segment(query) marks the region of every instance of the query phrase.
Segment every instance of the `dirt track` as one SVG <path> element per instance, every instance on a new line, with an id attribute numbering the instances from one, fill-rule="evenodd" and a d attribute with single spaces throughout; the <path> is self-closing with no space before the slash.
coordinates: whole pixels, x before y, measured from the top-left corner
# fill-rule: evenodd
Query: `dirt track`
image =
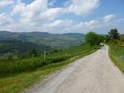
<path id="1" fill-rule="evenodd" d="M 108 56 L 108 48 L 107 46 L 103 46 L 105 47 L 101 49 L 94 53 L 79 60 L 78 60 L 71 65 L 67 68 L 63 70 L 57 74 L 55 75 L 51 78 L 44 84 L 40 83 L 42 84 L 34 85 L 36 86 L 32 88 L 25 91 L 25 93 L 124 93 L 124 76 L 118 69 L 110 60 Z"/>

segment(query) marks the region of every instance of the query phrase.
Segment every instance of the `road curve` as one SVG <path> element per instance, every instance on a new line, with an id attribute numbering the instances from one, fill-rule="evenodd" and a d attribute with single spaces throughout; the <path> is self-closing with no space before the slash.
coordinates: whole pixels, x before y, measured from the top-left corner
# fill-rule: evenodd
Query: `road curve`
<path id="1" fill-rule="evenodd" d="M 52 78 L 48 80 L 49 81 L 44 84 L 40 84 L 30 89 L 28 89 L 24 92 L 27 93 L 124 93 L 124 76 L 119 70 L 111 61 L 109 58 L 108 53 L 108 46 L 104 46 L 104 47 L 100 49 L 94 53 L 83 58 L 74 62 L 74 63 L 67 68 L 63 70 Z"/>

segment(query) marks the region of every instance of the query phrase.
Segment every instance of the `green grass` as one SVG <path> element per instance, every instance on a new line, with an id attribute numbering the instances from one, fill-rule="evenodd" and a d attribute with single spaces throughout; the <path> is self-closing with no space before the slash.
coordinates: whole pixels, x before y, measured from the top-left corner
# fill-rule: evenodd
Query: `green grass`
<path id="1" fill-rule="evenodd" d="M 46 59 L 44 61 L 43 55 L 39 56 L 40 57 L 35 57 L 26 59 L 18 60 L 8 60 L 0 61 L 0 71 L 1 75 L 0 76 L 10 73 L 19 73 L 23 72 L 32 71 L 40 67 L 44 67 L 42 66 L 50 64 L 52 63 L 61 62 L 66 60 L 70 58 L 86 52 L 90 51 L 90 47 L 87 45 L 82 45 L 84 46 L 80 46 L 73 48 L 67 49 L 59 52 L 46 55 Z"/>
<path id="2" fill-rule="evenodd" d="M 4 71 L 4 75 L 2 72 L 0 72 L 1 77 L 0 78 L 0 93 L 17 93 L 22 91 L 26 88 L 30 87 L 32 85 L 37 82 L 37 83 L 41 81 L 45 78 L 49 76 L 51 74 L 61 69 L 67 65 L 68 64 L 84 56 L 94 52 L 95 51 L 97 50 L 93 49 L 90 49 L 90 47 L 86 45 L 82 46 L 81 46 L 65 50 L 62 51 L 57 53 L 51 54 L 50 54 L 46 56 L 48 61 L 45 65 L 40 67 L 40 66 L 37 67 L 37 69 L 31 65 L 34 65 L 36 61 L 40 62 L 35 64 L 38 64 L 38 66 L 42 59 L 41 58 L 43 57 L 32 58 L 34 59 L 28 59 L 21 60 L 20 62 L 18 59 L 16 64 L 16 61 L 11 63 L 12 62 L 8 62 L 5 64 L 9 64 L 5 69 L 8 69 L 7 67 L 11 64 L 12 65 L 15 63 L 16 65 L 13 66 L 16 70 L 18 69 L 16 68 L 20 66 L 20 68 L 18 68 L 19 69 L 23 68 L 21 66 L 24 66 L 26 64 L 27 66 L 31 66 L 31 70 L 29 69 L 30 67 L 26 69 L 28 69 L 29 70 L 25 70 L 26 65 L 24 68 L 24 72 L 23 69 L 21 72 L 21 70 L 15 71 L 15 69 L 14 69 L 8 73 L 9 72 Z M 59 61 L 59 57 L 65 57 L 63 56 L 68 55 L 66 56 L 70 58 L 65 58 L 65 59 L 61 61 L 60 59 Z M 24 63 L 22 63 L 24 65 L 21 65 L 21 62 L 23 62 L 24 60 Z M 1 62 L 0 64 L 4 64 L 4 62 Z M 49 60 L 51 59 L 54 59 L 54 61 Z M 55 59 L 58 57 L 57 61 Z M 20 64 L 18 63 L 19 61 L 20 63 Z M 11 68 L 12 68 L 11 66 L 9 69 Z M 54 62 L 55 60 L 56 62 Z M 1 75 L 2 73 L 3 75 Z M 26 63 L 25 61 L 26 60 Z M 5 74 L 6 73 L 8 74 Z"/>
<path id="3" fill-rule="evenodd" d="M 109 53 L 110 57 L 116 66 L 118 66 L 118 67 L 124 74 L 124 47 L 116 45 L 109 45 Z"/>

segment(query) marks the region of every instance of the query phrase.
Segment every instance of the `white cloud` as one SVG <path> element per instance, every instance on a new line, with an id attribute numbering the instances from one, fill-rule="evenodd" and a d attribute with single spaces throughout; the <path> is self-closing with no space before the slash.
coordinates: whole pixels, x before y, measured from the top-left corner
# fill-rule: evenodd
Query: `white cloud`
<path id="1" fill-rule="evenodd" d="M 45 24 L 44 22 L 48 21 L 53 20 L 57 17 L 58 17 L 58 15 L 62 14 L 62 8 L 48 8 L 48 1 L 46 0 L 36 0 L 31 3 L 26 5 L 25 3 L 21 2 L 20 2 L 16 5 L 15 6 L 12 11 L 11 15 L 14 16 L 18 14 L 20 17 L 20 19 L 19 17 L 21 23 L 24 25 L 26 24 L 27 26 L 27 24 L 32 26 L 36 24 Z"/>
<path id="2" fill-rule="evenodd" d="M 53 0 L 47 4 L 50 6 L 53 6 L 54 4 L 57 0 Z"/>
<path id="3" fill-rule="evenodd" d="M 0 26 L 8 25 L 10 23 L 14 21 L 9 17 L 5 15 L 7 14 L 3 13 L 1 14 L 0 15 Z"/>
<path id="4" fill-rule="evenodd" d="M 76 15 L 77 16 L 84 16 L 89 14 L 93 12 L 93 10 L 97 8 L 99 5 L 99 0 L 69 0 L 66 2 L 65 3 L 64 7 L 49 8 L 48 6 L 53 6 L 56 1 L 57 0 L 53 0 L 49 3 L 48 4 L 48 0 L 35 0 L 29 4 L 27 4 L 23 2 L 20 0 L 11 0 L 9 1 L 14 1 L 14 4 L 10 3 L 12 6 L 13 10 L 8 11 L 10 12 L 1 13 L 0 16 L 0 30 L 2 29 L 14 31 L 44 31 L 54 33 L 59 33 L 76 32 L 80 32 L 85 33 L 88 31 L 96 30 L 100 29 L 113 27 L 117 25 L 117 23 L 119 24 L 124 22 L 124 19 L 116 19 L 116 21 L 112 20 L 115 15 L 111 14 L 107 15 L 106 16 L 90 20 L 91 21 L 83 21 L 85 22 L 79 21 L 74 21 L 72 17 L 72 19 L 69 19 L 69 17 L 65 18 L 64 15 L 72 13 Z M 8 1 L 10 0 L 6 0 Z M 9 5 L 8 3 L 7 5 Z M 5 4 L 4 6 L 6 6 Z"/>
<path id="5" fill-rule="evenodd" d="M 98 18 L 97 18 L 93 20 L 82 22 L 83 21 L 79 22 L 76 22 L 72 20 L 68 19 L 62 20 L 54 20 L 56 21 L 46 23 L 41 26 L 40 30 L 43 31 L 49 32 L 52 33 L 68 33 L 70 32 L 75 33 L 79 32 L 77 33 L 87 33 L 89 31 L 95 31 L 99 33 L 107 33 L 110 29 L 114 27 L 118 27 L 118 25 L 116 24 L 120 24 L 121 21 L 121 23 L 124 22 L 124 20 L 122 19 L 114 21 L 116 20 L 110 20 L 106 22 L 104 18 L 109 15 L 106 15 L 106 16 Z M 102 32 L 103 31 L 105 32 Z"/>
<path id="6" fill-rule="evenodd" d="M 5 7 L 9 5 L 14 3 L 14 1 L 12 0 L 0 0 L 0 7 Z"/>
<path id="7" fill-rule="evenodd" d="M 77 15 L 85 15 L 89 13 L 97 7 L 98 7 L 99 1 L 100 0 L 70 0 L 70 1 L 68 4 L 66 1 L 66 7 L 60 7 L 52 8 L 48 8 L 49 5 L 53 5 L 56 1 L 57 0 L 53 0 L 49 3 L 48 4 L 48 0 L 35 0 L 31 3 L 30 4 L 26 4 L 20 0 L 17 0 L 15 4 L 11 13 L 12 18 L 13 17 L 15 16 L 19 17 L 18 20 L 18 25 L 15 25 L 15 28 L 20 29 L 20 27 L 24 28 L 20 31 L 25 30 L 23 31 L 41 30 L 46 31 L 46 29 L 48 29 L 47 32 L 53 30 L 54 32 L 55 28 L 59 28 L 56 31 L 58 30 L 58 32 L 60 28 L 63 29 L 65 27 L 66 30 L 62 30 L 65 31 L 67 31 L 67 26 L 69 27 L 72 22 L 69 20 L 57 20 L 58 17 L 62 15 L 67 15 L 65 14 L 71 12 Z M 47 25 L 47 27 L 44 26 Z M 83 9 L 84 8 L 86 9 Z"/>
<path id="8" fill-rule="evenodd" d="M 14 27 L 13 22 L 14 24 L 14 20 L 5 13 L 1 13 L 0 16 L 0 30 L 3 30 L 12 31 Z"/>
<path id="9" fill-rule="evenodd" d="M 51 5 L 50 3 L 52 3 L 52 4 L 56 2 L 56 0 L 52 0 L 49 4 L 48 3 L 48 1 L 46 0 L 36 0 L 34 1 L 30 4 L 26 5 L 26 4 L 19 1 L 20 2 L 16 5 L 15 6 L 11 14 L 13 15 L 18 14 L 20 14 L 23 19 L 28 18 L 32 18 L 30 19 L 37 17 L 35 16 L 39 17 L 45 17 L 51 19 L 52 17 L 52 19 L 56 17 L 61 14 L 65 14 L 70 12 L 75 14 L 78 15 L 86 15 L 90 13 L 95 9 L 97 8 L 99 4 L 99 0 L 86 0 L 88 1 L 84 0 L 70 0 L 71 4 L 70 2 L 65 8 L 61 7 L 57 8 L 48 8 L 48 6 L 50 4 Z M 40 16 L 39 15 L 40 13 Z"/>
<path id="10" fill-rule="evenodd" d="M 24 10 L 25 6 L 25 4 L 23 3 L 19 3 L 17 6 L 16 4 L 13 10 L 12 9 L 11 15 L 15 15 L 22 12 Z"/>
<path id="11" fill-rule="evenodd" d="M 112 20 L 111 22 L 111 19 L 115 16 L 113 15 L 107 15 L 101 18 L 97 18 L 97 19 L 84 22 L 81 22 L 74 27 L 78 28 L 85 27 L 90 29 L 101 28 L 106 27 L 112 25 L 114 25 L 114 21 Z"/>
<path id="12" fill-rule="evenodd" d="M 56 20 L 50 23 L 47 23 L 42 26 L 44 32 L 45 31 L 55 33 L 60 33 L 65 32 L 65 29 L 70 28 L 72 26 L 74 26 L 74 21 L 69 19 L 64 19 L 66 20 Z"/>
<path id="13" fill-rule="evenodd" d="M 84 22 L 80 22 L 77 26 L 77 27 L 81 27 L 84 26 L 89 28 L 93 28 L 100 27 L 98 26 L 99 22 L 98 20 L 90 20 L 92 21 Z"/>
<path id="14" fill-rule="evenodd" d="M 18 23 L 22 28 L 24 25 L 24 28 L 26 24 L 27 27 L 25 28 L 32 28 L 32 26 L 37 26 L 38 28 L 37 24 L 41 24 L 41 22 L 44 22 L 42 21 L 46 19 L 44 18 L 42 18 L 40 14 L 42 14 L 42 13 L 47 11 L 48 7 L 47 9 L 47 0 L 35 0 L 31 3 L 26 5 L 25 3 L 19 1 L 18 4 L 15 5 L 12 11 L 11 15 L 14 16 L 18 15 L 19 19 L 18 17 L 19 21 Z"/>
<path id="15" fill-rule="evenodd" d="M 63 23 L 65 22 L 62 20 L 58 20 L 54 21 L 54 22 L 49 24 L 49 25 L 47 26 L 52 27 L 62 26 L 62 22 Z"/>
<path id="16" fill-rule="evenodd" d="M 73 24 L 73 21 L 68 19 L 64 20 L 57 20 L 53 22 L 46 25 L 48 27 L 67 27 Z"/>
<path id="17" fill-rule="evenodd" d="M 15 6 L 12 12 L 13 15 L 19 13 L 21 14 L 21 17 L 34 17 L 35 15 L 40 13 L 46 10 L 47 8 L 47 0 L 36 0 L 34 1 L 30 4 L 26 5 L 26 4 L 21 2 L 16 5 Z"/>
<path id="18" fill-rule="evenodd" d="M 56 19 L 54 18 L 58 17 L 58 15 L 62 14 L 62 8 L 52 8 L 48 9 L 44 12 L 40 14 L 41 18 L 47 18 L 51 20 L 52 19 Z"/>
<path id="19" fill-rule="evenodd" d="M 66 8 L 68 12 L 71 12 L 77 15 L 86 15 L 92 12 L 93 12 L 93 10 L 97 8 L 99 5 L 99 0 L 69 0 L 71 1 L 67 1 L 65 5 L 66 5 Z"/>
<path id="20" fill-rule="evenodd" d="M 107 15 L 103 18 L 104 20 L 104 22 L 108 22 L 115 16 L 112 14 L 108 15 Z"/>

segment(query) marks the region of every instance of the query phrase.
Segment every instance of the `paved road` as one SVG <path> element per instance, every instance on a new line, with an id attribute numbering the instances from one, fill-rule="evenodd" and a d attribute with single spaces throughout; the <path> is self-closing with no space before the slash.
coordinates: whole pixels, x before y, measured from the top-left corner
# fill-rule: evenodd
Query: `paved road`
<path id="1" fill-rule="evenodd" d="M 103 48 L 90 55 L 83 58 L 79 60 L 78 60 L 71 65 L 67 68 L 62 71 L 54 76 L 53 78 L 49 79 L 46 83 L 42 85 L 42 84 L 37 85 L 34 87 L 26 91 L 26 93 L 124 93 L 124 76 L 118 69 L 110 60 L 108 56 L 108 48 L 109 47 L 105 46 Z"/>

